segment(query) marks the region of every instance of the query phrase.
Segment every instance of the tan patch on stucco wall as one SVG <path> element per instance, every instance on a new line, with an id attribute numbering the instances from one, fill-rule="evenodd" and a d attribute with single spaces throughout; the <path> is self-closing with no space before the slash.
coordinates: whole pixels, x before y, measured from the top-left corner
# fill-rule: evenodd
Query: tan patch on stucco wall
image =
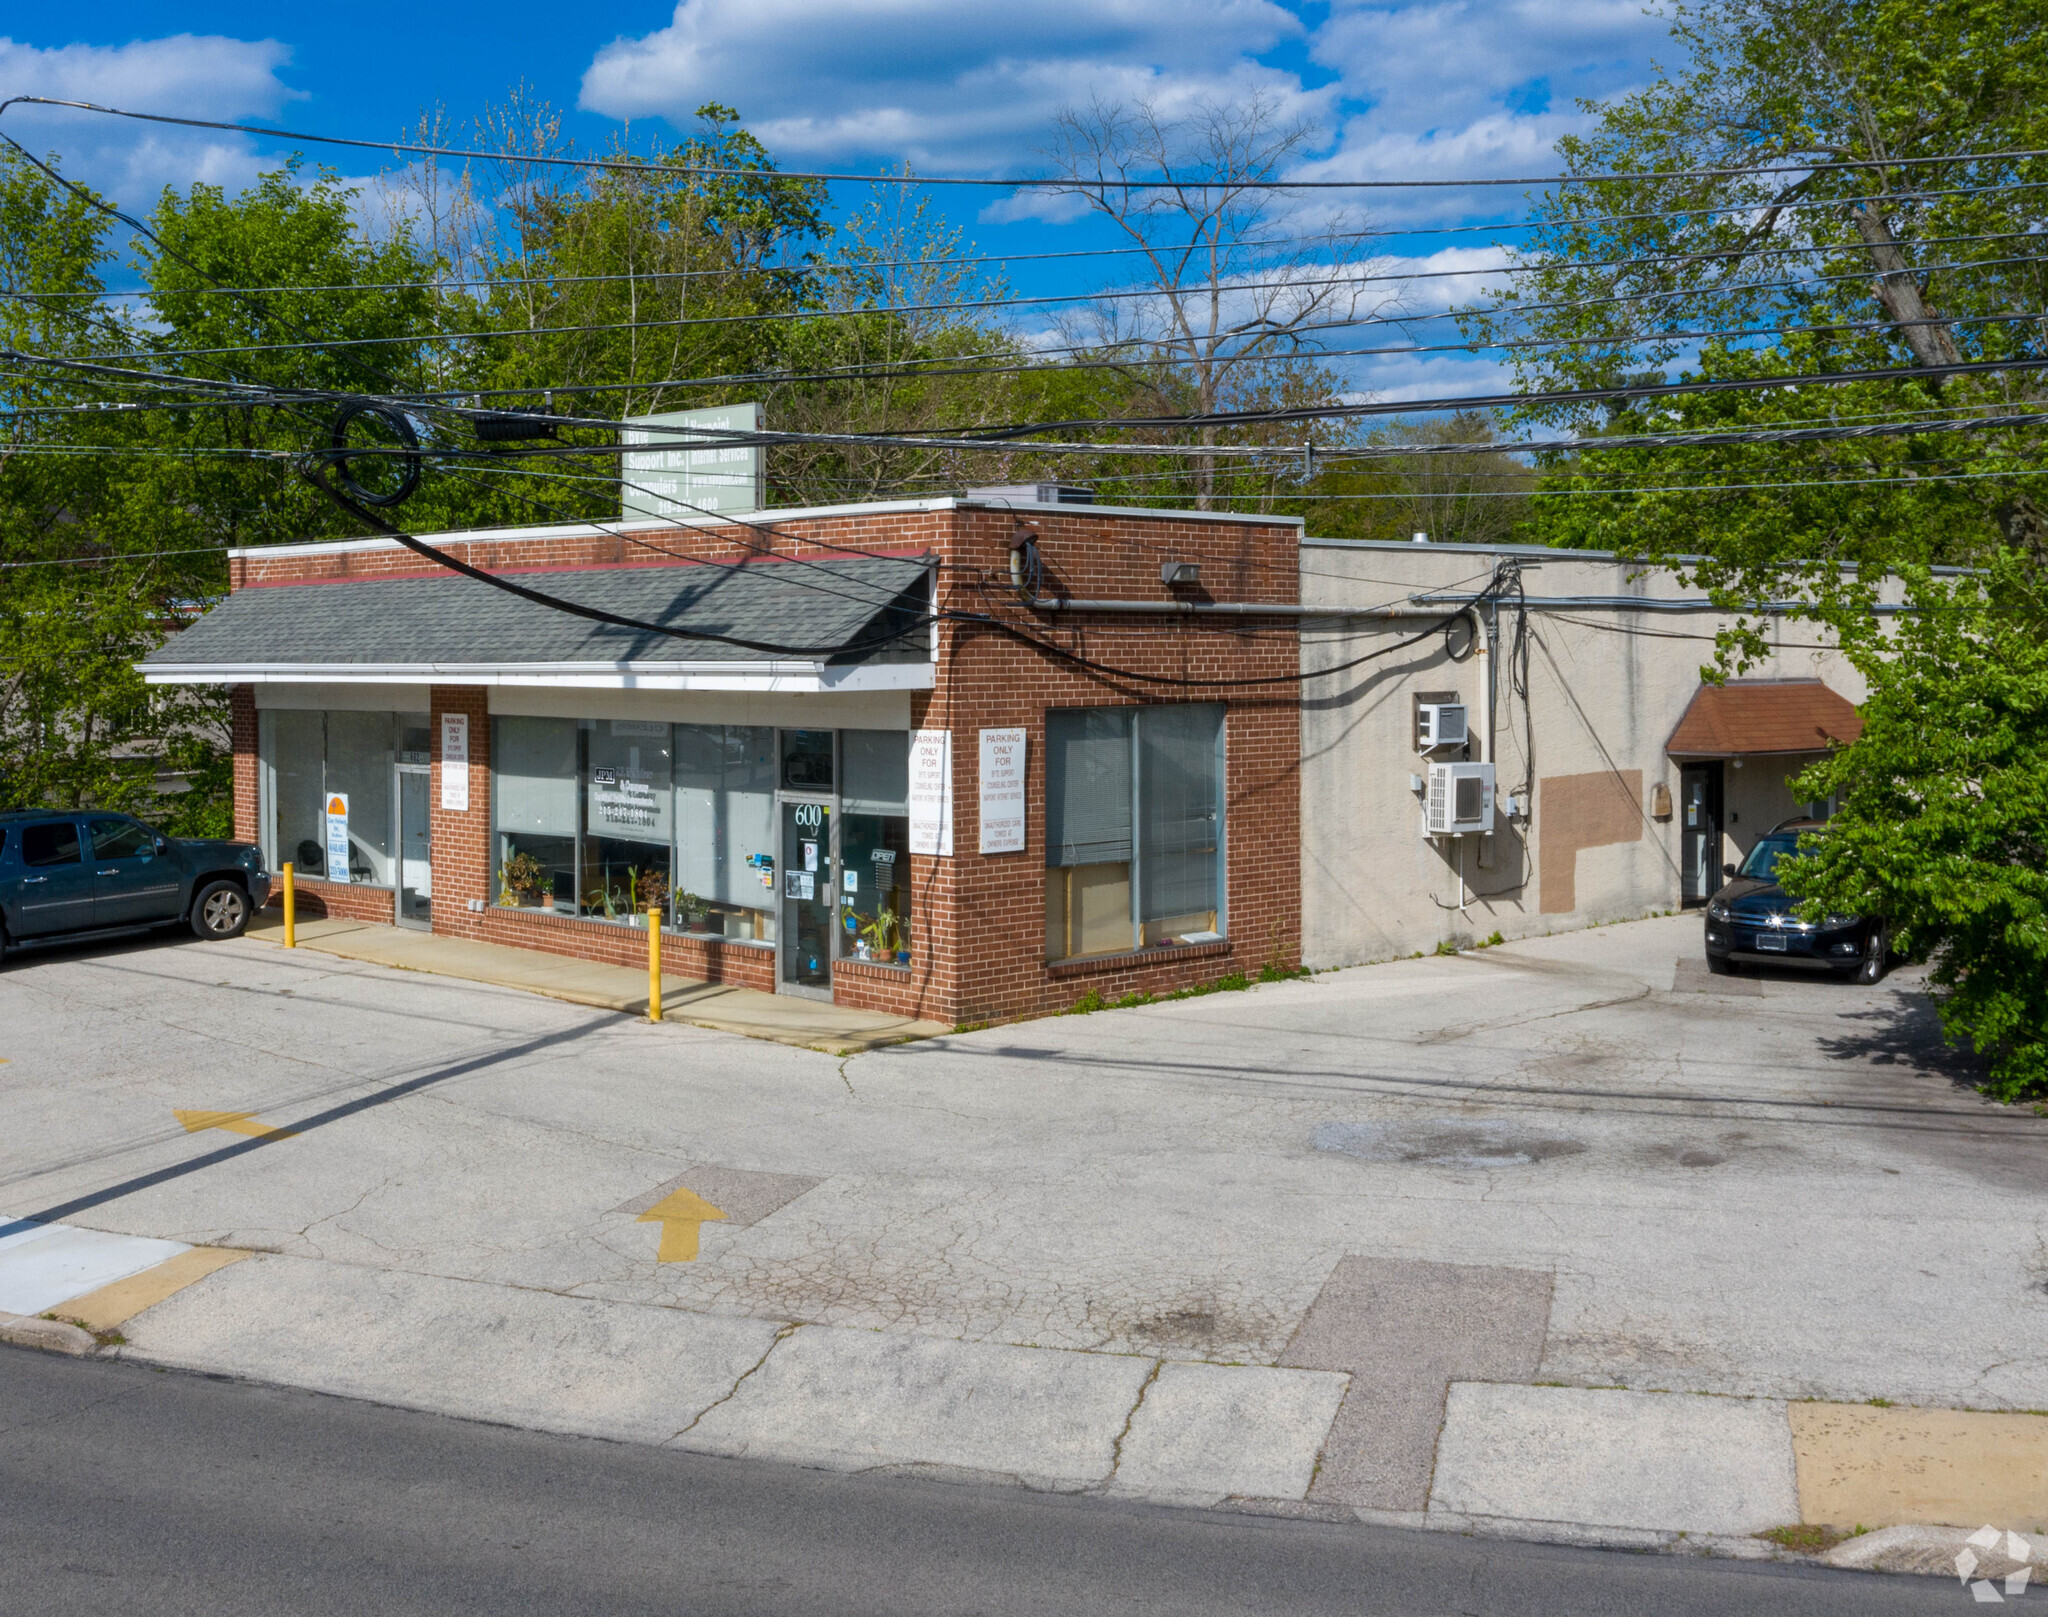
<path id="1" fill-rule="evenodd" d="M 1641 770 L 1605 771 L 1541 778 L 1536 806 L 1539 832 L 1540 909 L 1544 914 L 1571 913 L 1576 907 L 1576 861 L 1579 850 L 1640 840 L 1643 834 L 1643 782 Z"/>

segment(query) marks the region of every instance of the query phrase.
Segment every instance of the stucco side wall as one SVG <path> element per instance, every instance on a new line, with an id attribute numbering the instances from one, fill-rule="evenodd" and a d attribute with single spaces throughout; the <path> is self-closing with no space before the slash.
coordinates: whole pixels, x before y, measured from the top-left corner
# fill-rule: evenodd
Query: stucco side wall
<path id="1" fill-rule="evenodd" d="M 1410 779 L 1428 765 L 1413 745 L 1413 703 L 1418 692 L 1457 692 L 1477 727 L 1486 659 L 1437 632 L 1400 651 L 1387 649 L 1428 629 L 1429 620 L 1310 620 L 1303 633 L 1302 899 L 1304 961 L 1316 967 L 1356 963 L 1482 939 L 1497 931 L 1510 940 L 1674 908 L 1681 902 L 1679 817 L 1655 814 L 1658 785 L 1679 801 L 1679 769 L 1663 748 L 1696 690 L 1722 620 L 1718 615 L 1581 607 L 1529 610 L 1526 701 L 1514 691 L 1517 633 L 1513 608 L 1499 611 L 1493 656 L 1496 835 L 1429 841 Z M 1309 544 L 1303 547 L 1302 600 L 1323 608 L 1366 607 L 1433 593 L 1470 593 L 1486 584 L 1496 554 L 1449 546 Z M 1515 553 L 1528 597 L 1699 598 L 1670 574 L 1639 576 L 1612 559 L 1527 551 Z M 1799 810 L 1783 782 L 1801 760 L 1756 760 L 1727 770 L 1727 859 L 1737 859 L 1764 829 Z M 1769 661 L 1747 671 L 1748 678 L 1819 677 L 1854 703 L 1865 695 L 1861 681 L 1811 624 L 1778 623 Z M 1506 819 L 1507 796 L 1528 792 L 1525 817 Z M 1378 651 L 1386 654 L 1343 673 L 1314 674 Z"/>

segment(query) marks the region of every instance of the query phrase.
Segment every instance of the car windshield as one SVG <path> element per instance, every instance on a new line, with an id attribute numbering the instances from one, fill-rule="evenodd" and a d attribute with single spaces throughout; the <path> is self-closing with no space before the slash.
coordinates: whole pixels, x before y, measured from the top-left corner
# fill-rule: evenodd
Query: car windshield
<path id="1" fill-rule="evenodd" d="M 1752 849 L 1741 866 L 1740 874 L 1745 877 L 1769 881 L 1775 879 L 1776 867 L 1781 859 L 1796 854 L 1797 837 L 1793 835 L 1773 835 L 1760 840 Z"/>

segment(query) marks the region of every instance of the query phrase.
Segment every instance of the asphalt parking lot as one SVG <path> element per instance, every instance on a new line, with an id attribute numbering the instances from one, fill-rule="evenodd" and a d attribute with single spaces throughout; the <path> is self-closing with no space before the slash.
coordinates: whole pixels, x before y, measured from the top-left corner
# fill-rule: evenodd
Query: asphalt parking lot
<path id="1" fill-rule="evenodd" d="M 1801 1517 L 1787 1409 L 1797 1399 L 2004 1411 L 2048 1408 L 2048 1118 L 1981 1098 L 1968 1060 L 1942 1047 L 1916 970 L 1867 988 L 1783 970 L 1712 979 L 1698 965 L 1698 919 L 1673 917 L 1189 999 L 949 1035 L 844 1058 L 246 940 L 216 946 L 164 939 L 23 957 L 0 975 L 0 1212 L 102 1233 L 253 1251 L 127 1325 L 126 1355 L 525 1425 L 852 1466 L 905 1462 L 1199 1502 L 1244 1495 L 1326 1502 L 1399 1520 L 1544 1519 L 1737 1535 Z M 1709 1450 L 1735 1459 L 1655 1500 L 1660 1480 Z M 1576 1471 L 1550 1463 L 1569 1428 Z"/>

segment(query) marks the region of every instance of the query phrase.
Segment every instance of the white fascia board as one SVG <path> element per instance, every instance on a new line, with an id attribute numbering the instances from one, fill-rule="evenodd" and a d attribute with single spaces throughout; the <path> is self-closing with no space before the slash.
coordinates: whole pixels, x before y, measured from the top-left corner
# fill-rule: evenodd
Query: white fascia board
<path id="1" fill-rule="evenodd" d="M 576 523 L 441 532 L 416 535 L 422 542 L 440 548 L 455 544 L 516 542 L 534 539 L 616 537 L 624 534 L 769 525 L 789 521 L 857 516 L 913 515 L 961 509 L 1017 511 L 1034 514 L 1193 521 L 1222 524 L 1305 527 L 1305 519 L 1294 516 L 1177 509 L 984 500 L 946 496 L 920 500 L 875 502 L 800 508 L 772 508 L 736 517 L 703 516 L 684 518 Z M 228 548 L 229 559 L 288 558 L 404 549 L 395 538 L 369 536 L 353 539 Z M 681 557 L 678 564 L 697 559 Z"/>
<path id="2" fill-rule="evenodd" d="M 840 691 L 920 690 L 933 688 L 936 671 L 928 661 L 838 667 L 810 660 L 761 663 L 519 664 L 324 665 L 310 664 L 137 665 L 147 685 L 212 684 L 332 683 L 358 685 L 406 685 L 433 684 L 623 690 L 690 691 L 694 690 L 801 694 Z"/>

